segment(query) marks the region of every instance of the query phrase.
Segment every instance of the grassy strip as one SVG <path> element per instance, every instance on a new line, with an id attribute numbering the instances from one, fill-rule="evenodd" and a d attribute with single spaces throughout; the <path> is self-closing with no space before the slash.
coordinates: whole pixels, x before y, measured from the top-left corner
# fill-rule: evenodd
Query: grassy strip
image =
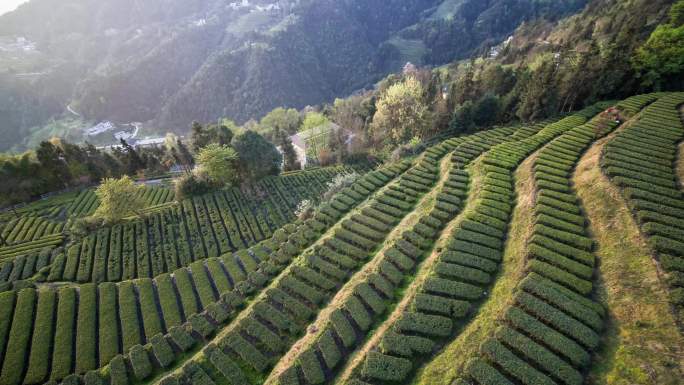
<path id="1" fill-rule="evenodd" d="M 589 375 L 588 384 L 679 384 L 684 375 L 684 339 L 678 331 L 667 302 L 663 301 L 667 292 L 659 280 L 656 267 L 648 256 L 651 252 L 640 235 L 638 227 L 620 194 L 601 172 L 598 163 L 601 150 L 608 138 L 597 143 L 580 161 L 574 180 L 578 196 L 582 199 L 593 237 L 598 243 L 597 255 L 600 259 L 599 276 L 596 289 L 601 302 L 610 309 L 604 341 Z"/>
<path id="2" fill-rule="evenodd" d="M 678 156 L 676 164 L 676 174 L 679 184 L 679 189 L 684 191 L 684 142 L 681 142 L 678 148 Z M 684 114 L 684 106 L 682 109 L 682 114 Z"/>

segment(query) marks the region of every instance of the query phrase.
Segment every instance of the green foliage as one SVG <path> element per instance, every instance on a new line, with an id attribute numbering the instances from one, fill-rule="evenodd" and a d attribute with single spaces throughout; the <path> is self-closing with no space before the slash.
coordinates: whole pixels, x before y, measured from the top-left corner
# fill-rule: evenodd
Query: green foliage
<path id="1" fill-rule="evenodd" d="M 527 333 L 535 339 L 544 343 L 562 356 L 567 358 L 573 364 L 579 366 L 585 366 L 589 361 L 589 354 L 584 348 L 558 331 L 545 325 L 540 321 L 521 310 L 516 307 L 511 307 L 505 315 L 506 321 L 519 330 Z"/>
<path id="2" fill-rule="evenodd" d="M 112 283 L 105 283 L 100 286 L 98 292 L 99 297 L 98 308 L 99 312 L 98 319 L 100 324 L 99 328 L 99 365 L 103 366 L 110 362 L 112 358 L 118 354 L 118 350 L 120 337 L 118 330 L 118 319 L 116 299 L 116 285 Z M 104 325 L 111 325 L 108 327 L 101 327 Z"/>
<path id="3" fill-rule="evenodd" d="M 445 337 L 451 334 L 453 324 L 450 318 L 438 315 L 434 315 L 417 312 L 406 312 L 396 324 L 398 331 L 407 334 L 418 333 L 432 337 Z"/>
<path id="4" fill-rule="evenodd" d="M 169 334 L 171 338 L 175 345 L 179 347 L 183 352 L 187 351 L 193 347 L 197 342 L 184 327 L 176 326 L 169 329 Z"/>
<path id="5" fill-rule="evenodd" d="M 32 289 L 25 289 L 20 291 L 17 297 L 14 315 L 12 321 L 12 327 L 10 331 L 2 368 L 2 375 L 0 375 L 0 382 L 4 385 L 19 385 L 22 381 L 22 373 L 26 365 L 25 359 L 30 347 L 30 340 L 32 323 L 32 319 L 36 303 L 37 292 Z"/>
<path id="6" fill-rule="evenodd" d="M 377 102 L 377 111 L 373 119 L 373 135 L 376 141 L 380 142 L 386 137 L 396 144 L 404 143 L 416 136 L 424 136 L 427 132 L 429 125 L 429 115 L 428 108 L 423 99 L 423 89 L 421 84 L 415 77 L 409 77 L 403 81 L 390 86 Z"/>
<path id="7" fill-rule="evenodd" d="M 684 25 L 684 1 L 679 1 L 672 5 L 669 13 L 670 19 L 670 24 L 677 27 Z"/>
<path id="8" fill-rule="evenodd" d="M 210 346 L 207 350 L 209 354 L 209 361 L 220 371 L 222 375 L 228 379 L 231 384 L 239 384 L 246 383 L 247 380 L 236 364 L 224 353 L 216 347 Z"/>
<path id="9" fill-rule="evenodd" d="M 191 197 L 203 195 L 209 193 L 214 188 L 212 183 L 203 176 L 192 173 L 190 174 L 185 174 L 179 177 L 174 180 L 174 188 L 176 201 L 180 202 Z"/>
<path id="10" fill-rule="evenodd" d="M 277 137 L 280 149 L 283 155 L 284 160 L 283 167 L 283 171 L 293 171 L 302 169 L 301 164 L 298 159 L 298 155 L 294 147 L 291 139 L 289 135 L 282 131 L 278 130 L 275 136 Z"/>
<path id="11" fill-rule="evenodd" d="M 555 383 L 552 380 L 529 365 L 512 352 L 504 345 L 497 340 L 493 339 L 488 339 L 481 347 L 482 353 L 506 372 L 510 373 L 513 377 L 521 379 L 524 383 L 545 384 L 550 385 Z"/>
<path id="12" fill-rule="evenodd" d="M 202 149 L 211 144 L 222 146 L 226 146 L 231 143 L 233 136 L 233 132 L 237 127 L 233 121 L 227 121 L 219 125 L 212 124 L 204 127 L 198 122 L 193 122 L 191 126 L 191 138 L 192 148 L 195 153 L 200 153 Z"/>
<path id="13" fill-rule="evenodd" d="M 470 132 L 476 127 L 484 127 L 492 125 L 498 121 L 501 110 L 501 102 L 499 97 L 490 93 L 487 93 L 475 102 L 468 100 L 456 108 L 452 116 L 449 129 L 455 133 L 465 133 Z"/>
<path id="14" fill-rule="evenodd" d="M 52 366 L 50 378 L 53 380 L 58 380 L 63 378 L 69 374 L 71 370 L 73 351 L 72 347 L 75 330 L 77 309 L 76 308 L 76 290 L 73 288 L 61 288 L 58 293 L 58 303 L 55 336 L 52 362 Z"/>
<path id="15" fill-rule="evenodd" d="M 135 345 L 130 349 L 129 357 L 132 369 L 135 376 L 138 380 L 142 380 L 148 377 L 151 373 L 153 368 L 152 367 L 148 353 L 144 347 L 140 345 Z"/>
<path id="16" fill-rule="evenodd" d="M 93 284 L 87 284 L 80 287 L 78 301 L 78 313 L 76 329 L 76 355 L 75 372 L 79 374 L 84 374 L 90 370 L 96 369 L 98 365 L 96 361 L 96 351 L 94 342 L 97 337 L 97 329 L 96 325 L 97 315 L 97 287 Z"/>
<path id="17" fill-rule="evenodd" d="M 197 158 L 197 163 L 199 168 L 198 172 L 206 174 L 210 181 L 219 185 L 226 185 L 231 186 L 237 182 L 237 166 L 239 157 L 236 151 L 232 148 L 226 145 L 221 145 L 216 143 L 212 143 L 200 149 Z"/>
<path id="18" fill-rule="evenodd" d="M 319 384 L 323 383 L 325 379 L 325 375 L 317 358 L 314 351 L 312 349 L 308 349 L 300 355 L 298 363 L 299 363 L 301 367 L 305 377 L 308 383 L 315 384 Z"/>
<path id="19" fill-rule="evenodd" d="M 96 218 L 100 218 L 107 223 L 115 223 L 128 216 L 132 213 L 139 214 L 141 209 L 146 205 L 140 194 L 143 187 L 135 184 L 127 175 L 119 179 L 105 179 L 98 187 L 95 192 L 100 202 L 99 206 L 93 215 Z"/>
<path id="20" fill-rule="evenodd" d="M 242 178 L 248 180 L 258 180 L 269 175 L 278 175 L 282 161 L 282 156 L 275 147 L 274 145 L 267 141 L 260 135 L 250 130 L 235 137 L 233 141 L 233 146 L 239 156 L 239 172 Z"/>
<path id="21" fill-rule="evenodd" d="M 682 76 L 684 69 L 684 1 L 680 0 L 672 6 L 670 13 L 670 22 L 657 27 L 646 42 L 636 51 L 633 61 L 634 68 L 643 75 L 642 84 L 647 87 L 652 87 L 656 89 L 680 89 L 683 83 Z"/>
<path id="22" fill-rule="evenodd" d="M 371 352 L 365 361 L 363 369 L 364 376 L 383 381 L 391 381 L 395 382 L 404 380 L 412 368 L 412 364 L 409 360 L 382 354 L 378 352 Z"/>
<path id="23" fill-rule="evenodd" d="M 259 127 L 259 132 L 267 138 L 271 138 L 276 131 L 281 130 L 290 135 L 294 134 L 299 130 L 302 120 L 299 112 L 294 109 L 287 109 L 280 107 L 271 111 L 260 120 Z"/>
<path id="24" fill-rule="evenodd" d="M 126 366 L 124 357 L 121 355 L 116 355 L 112 360 L 110 364 L 110 377 L 112 385 L 128 385 L 129 381 Z"/>
<path id="25" fill-rule="evenodd" d="M 319 112 L 310 112 L 306 114 L 301 127 L 299 131 L 308 131 L 326 125 L 330 123 L 329 119 L 326 116 Z"/>

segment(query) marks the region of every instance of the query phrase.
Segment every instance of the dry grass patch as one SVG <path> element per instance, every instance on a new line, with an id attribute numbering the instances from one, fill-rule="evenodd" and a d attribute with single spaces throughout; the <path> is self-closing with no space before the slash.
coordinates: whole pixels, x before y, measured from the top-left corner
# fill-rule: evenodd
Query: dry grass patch
<path id="1" fill-rule="evenodd" d="M 679 145 L 677 153 L 677 162 L 676 166 L 675 171 L 677 175 L 677 180 L 679 183 L 679 189 L 684 191 L 684 140 Z M 682 123 L 684 123 L 684 105 L 679 110 L 679 115 L 682 119 Z"/>
<path id="2" fill-rule="evenodd" d="M 678 180 L 680 189 L 684 189 L 684 142 L 681 142 L 678 148 L 678 156 L 676 166 L 676 173 Z"/>
<path id="3" fill-rule="evenodd" d="M 632 216 L 618 192 L 600 170 L 599 163 L 600 152 L 609 137 L 598 142 L 583 157 L 578 165 L 574 180 L 577 190 L 591 224 L 590 230 L 598 244 L 597 256 L 600 262 L 597 286 L 598 299 L 608 310 L 608 318 L 602 347 L 596 356 L 594 365 L 586 382 L 590 384 L 630 385 L 635 384 L 671 385 L 684 383 L 684 339 L 679 332 L 667 301 L 667 291 L 659 280 L 657 268 Z"/>
<path id="4" fill-rule="evenodd" d="M 676 165 L 676 175 L 678 179 L 680 189 L 684 190 L 684 141 L 682 141 L 678 148 L 678 155 Z M 680 109 L 680 116 L 684 125 L 684 105 Z"/>

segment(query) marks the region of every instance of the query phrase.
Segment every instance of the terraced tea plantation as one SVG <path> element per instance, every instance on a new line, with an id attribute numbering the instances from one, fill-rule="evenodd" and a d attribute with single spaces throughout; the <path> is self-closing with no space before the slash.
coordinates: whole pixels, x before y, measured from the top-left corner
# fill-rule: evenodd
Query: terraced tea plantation
<path id="1" fill-rule="evenodd" d="M 353 185 L 320 203 L 311 217 L 296 219 L 294 212 L 302 199 L 318 200 L 334 175 L 353 171 L 347 168 L 319 169 L 265 180 L 247 190 L 223 191 L 174 204 L 164 188 L 150 188 L 144 196 L 149 205 L 146 220 L 134 219 L 77 239 L 65 231 L 64 217 L 91 213 L 98 204 L 91 191 L 82 192 L 16 215 L 4 214 L 0 255 L 0 385 L 40 384 L 99 385 L 155 384 L 260 385 L 376 384 L 515 385 L 609 383 L 616 379 L 650 378 L 653 384 L 675 384 L 683 378 L 684 351 L 684 194 L 677 167 L 684 130 L 682 111 L 684 93 L 658 93 L 601 103 L 552 121 L 493 129 L 440 141 L 420 155 L 363 172 Z M 655 296 L 634 296 L 639 278 L 624 279 L 617 267 L 632 248 L 641 248 L 624 271 L 638 265 Z M 611 304 L 624 297 L 655 310 L 629 317 L 652 317 L 637 323 Z M 616 235 L 620 243 L 611 243 L 617 226 L 632 226 L 634 232 Z M 614 223 L 618 213 L 625 213 L 625 223 Z M 659 327 L 672 331 L 660 335 L 651 332 Z M 588 201 L 586 190 L 596 192 Z"/>
<path id="2" fill-rule="evenodd" d="M 56 204 L 47 211 L 51 214 L 41 215 L 50 202 L 39 202 L 35 211 L 29 206 L 15 215 L 5 212 L 6 223 L 1 227 L 6 246 L 0 247 L 0 284 L 9 287 L 17 281 L 25 280 L 57 282 L 115 282 L 137 278 L 151 278 L 189 265 L 194 261 L 218 256 L 245 248 L 272 237 L 273 232 L 294 220 L 296 207 L 303 200 L 317 200 L 327 188 L 327 183 L 336 175 L 353 172 L 353 169 L 339 167 L 309 171 L 275 178 L 268 178 L 245 190 L 233 189 L 202 196 L 176 204 L 170 201 L 172 190 L 158 187 L 147 188 L 141 193 L 149 205 L 145 210 L 146 218 L 127 221 L 123 224 L 104 228 L 83 238 L 67 237 L 64 218 L 93 213 L 98 203 L 95 194 L 89 189 L 74 195 L 72 200 L 66 202 L 60 197 L 55 198 Z M 42 253 L 48 257 L 46 261 L 37 257 Z"/>

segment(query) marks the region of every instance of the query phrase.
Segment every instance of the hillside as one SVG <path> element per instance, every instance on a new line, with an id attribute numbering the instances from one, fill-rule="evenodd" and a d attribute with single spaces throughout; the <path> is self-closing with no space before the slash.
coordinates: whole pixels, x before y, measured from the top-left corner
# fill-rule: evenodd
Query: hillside
<path id="1" fill-rule="evenodd" d="M 0 18 L 0 253 L 0 385 L 684 385 L 684 0 L 61 0 L 33 0 Z"/>
<path id="2" fill-rule="evenodd" d="M 187 2 L 146 1 L 144 5 L 132 0 L 118 2 L 116 6 L 97 1 L 68 0 L 55 11 L 48 0 L 33 0 L 14 12 L 0 17 L 0 36 L 7 51 L 0 51 L 0 105 L 0 151 L 12 148 L 52 119 L 73 115 L 65 110 L 68 105 L 86 121 L 147 122 L 151 132 L 185 132 L 192 121 L 215 121 L 223 116 L 241 122 L 260 117 L 279 105 L 300 108 L 329 101 L 367 87 L 391 72 L 399 70 L 408 60 L 421 65 L 437 65 L 467 57 L 482 45 L 495 44 L 504 39 L 524 21 L 543 16 L 553 20 L 580 9 L 586 1 L 488 0 L 334 1 L 254 0 L 231 5 L 219 0 Z M 13 45 L 18 36 L 28 42 L 18 49 Z"/>
<path id="3" fill-rule="evenodd" d="M 223 248 L 284 210 L 290 210 L 303 195 L 280 201 L 268 196 L 261 206 L 264 217 L 254 214 L 232 226 L 227 219 L 238 212 L 231 206 L 211 207 L 215 194 L 177 206 L 196 213 L 179 221 L 165 208 L 146 222 L 131 222 L 134 236 L 112 236 L 128 225 L 73 243 L 81 255 L 47 249 L 33 256 L 3 256 L 0 331 L 0 384 L 121 384 L 132 383 L 177 384 L 518 384 L 681 383 L 684 339 L 681 328 L 684 196 L 677 148 L 684 138 L 684 93 L 645 94 L 620 101 L 601 102 L 562 118 L 522 125 L 506 126 L 444 139 L 417 156 L 378 167 L 320 204 L 310 218 L 296 220 L 287 214 L 267 240 Z M 310 178 L 321 181 L 335 171 L 322 169 L 269 180 L 279 186 L 296 177 L 298 189 L 277 187 L 279 197 L 289 191 L 312 192 Z M 37 233 L 47 225 L 32 218 L 34 226 L 5 225 L 3 237 L 18 240 L 16 233 Z M 94 204 L 83 195 L 64 207 L 75 210 Z M 45 207 L 36 210 L 51 219 L 56 209 Z M 242 211 L 253 203 L 244 197 L 236 201 Z M 167 236 L 179 222 L 184 236 Z M 183 247 L 184 238 L 199 255 Z M 164 201 L 156 191 L 150 202 Z M 136 252 L 147 243 L 149 254 Z"/>

